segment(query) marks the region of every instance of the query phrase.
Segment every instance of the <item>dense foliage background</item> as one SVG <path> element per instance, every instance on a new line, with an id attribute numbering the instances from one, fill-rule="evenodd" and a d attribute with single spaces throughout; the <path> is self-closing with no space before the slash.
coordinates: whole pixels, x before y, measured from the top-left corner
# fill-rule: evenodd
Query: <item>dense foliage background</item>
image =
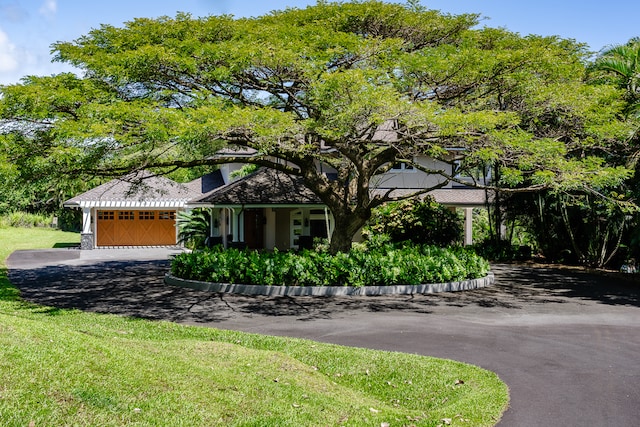
<path id="1" fill-rule="evenodd" d="M 463 232 L 463 220 L 459 214 L 434 201 L 432 197 L 427 197 L 422 200 L 411 199 L 400 202 L 391 202 L 375 209 L 363 232 L 365 237 L 381 234 L 388 235 L 391 242 L 398 243 L 409 241 L 418 244 L 434 245 L 444 247 L 461 243 Z"/>

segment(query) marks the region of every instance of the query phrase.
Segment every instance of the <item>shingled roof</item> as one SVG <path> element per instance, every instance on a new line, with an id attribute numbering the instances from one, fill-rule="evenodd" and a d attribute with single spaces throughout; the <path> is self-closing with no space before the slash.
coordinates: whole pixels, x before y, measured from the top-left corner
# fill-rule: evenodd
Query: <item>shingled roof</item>
<path id="1" fill-rule="evenodd" d="M 304 186 L 301 178 L 268 168 L 261 168 L 255 172 L 229 184 L 225 185 L 189 202 L 190 206 L 201 205 L 309 205 L 318 205 L 323 203 L 314 193 Z"/>
<path id="2" fill-rule="evenodd" d="M 137 207 L 152 208 L 183 207 L 186 202 L 194 197 L 198 197 L 201 193 L 164 177 L 154 175 L 146 170 L 138 173 L 131 174 L 121 178 L 114 179 L 64 202 L 64 207 L 99 207 L 108 208 Z"/>
<path id="3" fill-rule="evenodd" d="M 425 194 L 433 197 L 435 201 L 446 206 L 459 207 L 484 207 L 487 202 L 487 195 L 485 191 L 486 190 L 468 187 L 463 187 L 459 188 L 445 188 L 433 190 Z M 420 189 L 394 189 L 389 196 L 396 197 L 406 197 L 421 191 Z M 390 190 L 380 188 L 373 191 L 374 194 L 385 194 Z M 491 201 L 491 197 L 488 199 Z"/>

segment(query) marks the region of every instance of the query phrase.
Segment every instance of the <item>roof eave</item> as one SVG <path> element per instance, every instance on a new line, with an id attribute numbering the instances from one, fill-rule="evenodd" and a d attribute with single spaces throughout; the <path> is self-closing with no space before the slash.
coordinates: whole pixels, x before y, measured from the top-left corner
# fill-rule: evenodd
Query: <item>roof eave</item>
<path id="1" fill-rule="evenodd" d="M 184 206 L 191 209 L 196 208 L 221 208 L 240 209 L 279 208 L 292 208 L 296 209 L 300 208 L 323 209 L 327 207 L 325 204 L 312 203 L 306 204 L 302 203 L 294 204 L 267 204 L 263 203 L 227 204 L 222 204 L 206 203 L 188 203 Z"/>

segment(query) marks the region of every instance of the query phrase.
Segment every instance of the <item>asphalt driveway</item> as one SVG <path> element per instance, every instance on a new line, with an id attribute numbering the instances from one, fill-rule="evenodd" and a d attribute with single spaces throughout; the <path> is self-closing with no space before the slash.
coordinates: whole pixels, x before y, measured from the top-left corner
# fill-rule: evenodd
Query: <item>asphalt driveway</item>
<path id="1" fill-rule="evenodd" d="M 588 274 L 575 270 L 498 265 L 493 268 L 496 278 L 496 286 L 474 291 L 428 295 L 368 297 L 251 297 L 215 294 L 166 286 L 162 278 L 168 267 L 167 257 L 176 251 L 156 249 L 143 251 L 137 250 L 81 251 L 71 250 L 17 251 L 8 258 L 10 280 L 19 287 L 25 299 L 49 306 L 78 309 L 265 334 L 298 337 L 339 344 L 444 357 L 478 365 L 498 373 L 511 389 L 511 406 L 499 426 L 640 426 L 640 285 L 614 278 Z"/>

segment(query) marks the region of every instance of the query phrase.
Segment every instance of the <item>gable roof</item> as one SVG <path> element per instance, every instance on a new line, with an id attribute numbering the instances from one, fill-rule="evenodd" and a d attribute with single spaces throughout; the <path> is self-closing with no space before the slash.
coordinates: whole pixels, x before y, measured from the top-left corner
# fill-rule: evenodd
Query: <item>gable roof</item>
<path id="1" fill-rule="evenodd" d="M 187 201 L 201 194 L 183 185 L 161 176 L 157 176 L 147 171 L 142 171 L 138 173 L 133 173 L 121 178 L 114 179 L 66 201 L 62 204 L 67 207 L 135 208 L 158 208 L 183 207 Z"/>
<path id="2" fill-rule="evenodd" d="M 303 183 L 302 178 L 269 168 L 262 168 L 253 173 L 212 191 L 198 198 L 194 198 L 187 204 L 192 205 L 214 205 L 218 206 L 235 205 L 321 205 L 322 201 L 310 190 Z"/>

